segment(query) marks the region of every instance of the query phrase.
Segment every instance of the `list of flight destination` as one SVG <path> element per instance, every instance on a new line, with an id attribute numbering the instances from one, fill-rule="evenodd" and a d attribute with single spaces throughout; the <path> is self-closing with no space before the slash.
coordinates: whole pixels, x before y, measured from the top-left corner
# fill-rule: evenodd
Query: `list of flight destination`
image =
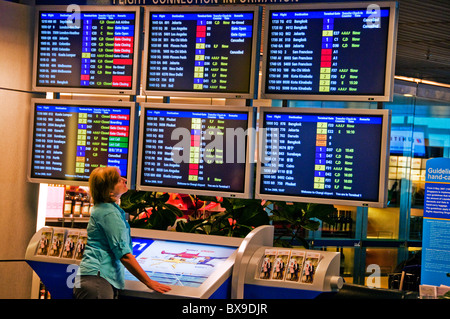
<path id="1" fill-rule="evenodd" d="M 85 88 L 108 89 L 132 89 L 135 32 L 136 13 L 94 12 L 81 12 L 79 18 L 73 23 L 70 13 L 50 12 L 41 12 L 39 26 L 36 86 L 47 87 Z"/>
<path id="2" fill-rule="evenodd" d="M 142 163 L 141 184 L 147 186 L 172 187 L 231 192 L 243 192 L 245 184 L 246 136 L 248 114 L 244 112 L 224 112 L 146 109 L 145 117 L 144 136 L 142 155 Z M 236 134 L 239 143 L 232 134 Z"/>
<path id="3" fill-rule="evenodd" d="M 201 92 L 248 93 L 250 87 L 252 51 L 254 12 L 200 13 L 177 13 L 151 13 L 150 18 L 147 83 L 146 90 Z"/>
<path id="4" fill-rule="evenodd" d="M 119 168 L 123 177 L 127 177 L 130 125 L 130 108 L 124 107 L 70 106 L 59 105 L 36 105 L 34 120 L 32 166 L 31 177 L 37 178 L 87 181 L 92 170 L 102 166 L 114 166 Z"/>
<path id="5" fill-rule="evenodd" d="M 267 131 L 267 140 L 265 144 L 264 161 L 262 165 L 260 190 L 261 194 L 271 194 L 354 200 L 378 200 L 378 186 L 380 167 L 380 158 L 375 155 L 381 151 L 382 116 L 344 115 L 317 115 L 297 113 L 293 114 L 265 113 L 264 122 L 264 127 Z"/>
<path id="6" fill-rule="evenodd" d="M 323 11 L 319 10 L 303 11 L 271 11 L 268 35 L 265 88 L 265 93 L 286 94 L 364 95 L 383 95 L 384 91 L 389 21 L 389 9 L 380 9 L 378 17 L 370 17 L 365 8 L 360 10 L 333 10 Z"/>

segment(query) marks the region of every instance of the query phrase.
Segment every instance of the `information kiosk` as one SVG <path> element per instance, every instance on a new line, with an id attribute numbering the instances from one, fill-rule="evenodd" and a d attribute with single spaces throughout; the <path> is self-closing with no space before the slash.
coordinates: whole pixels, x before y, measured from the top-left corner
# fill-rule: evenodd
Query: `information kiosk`
<path id="1" fill-rule="evenodd" d="M 126 271 L 125 276 L 125 289 L 120 293 L 120 298 L 136 298 L 159 299 L 164 298 L 217 299 L 237 299 L 250 298 L 254 299 L 285 298 L 297 298 L 312 299 L 320 295 L 337 292 L 343 282 L 339 274 L 339 253 L 293 249 L 279 249 L 273 246 L 273 226 L 260 226 L 252 231 L 244 238 L 240 238 L 140 229 L 132 229 L 133 253 L 140 264 L 152 279 L 170 285 L 172 290 L 165 294 L 154 293 Z M 71 299 L 76 274 L 87 240 L 87 230 L 43 227 L 31 238 L 24 258 L 40 278 L 54 299 Z M 302 269 L 295 272 L 288 269 Z"/>

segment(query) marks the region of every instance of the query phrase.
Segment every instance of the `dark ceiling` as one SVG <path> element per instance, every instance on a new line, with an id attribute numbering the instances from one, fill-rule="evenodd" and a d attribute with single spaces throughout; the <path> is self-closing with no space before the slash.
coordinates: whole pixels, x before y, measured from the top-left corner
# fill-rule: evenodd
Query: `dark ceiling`
<path id="1" fill-rule="evenodd" d="M 399 0 L 399 13 L 396 64 L 395 75 L 411 77 L 448 84 L 450 84 L 450 0 Z"/>
<path id="2" fill-rule="evenodd" d="M 448 84 L 450 84 L 450 0 L 396 0 L 399 4 L 399 19 L 398 36 L 395 75 L 411 77 Z M 42 2 L 46 3 L 51 1 L 40 1 L 36 0 L 36 4 Z M 93 0 L 88 2 L 101 2 Z M 106 2 L 112 2 L 112 0 L 106 0 Z M 321 0 L 314 0 L 313 2 L 317 2 Z M 81 1 L 75 1 L 77 4 Z"/>

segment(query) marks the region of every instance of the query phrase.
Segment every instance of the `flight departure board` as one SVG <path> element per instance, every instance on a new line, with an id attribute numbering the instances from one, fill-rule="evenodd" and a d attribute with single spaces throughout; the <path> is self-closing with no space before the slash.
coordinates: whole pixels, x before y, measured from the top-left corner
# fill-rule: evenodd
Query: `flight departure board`
<path id="1" fill-rule="evenodd" d="M 386 172 L 389 144 L 388 135 L 390 123 L 390 110 L 314 109 L 305 109 L 285 108 L 278 110 L 271 108 L 264 108 L 261 114 L 261 129 L 265 137 L 262 144 L 263 156 L 258 166 L 257 194 L 262 198 L 296 201 L 317 202 L 381 206 L 385 206 L 385 194 Z"/>
<path id="2" fill-rule="evenodd" d="M 104 166 L 114 166 L 119 168 L 123 177 L 128 178 L 130 173 L 133 140 L 135 104 L 128 102 L 119 102 L 105 103 L 77 101 L 51 101 L 43 99 L 35 99 L 32 117 L 32 129 L 29 172 L 29 178 L 33 181 L 39 182 L 76 183 L 76 185 L 87 185 L 91 171 L 97 167 Z"/>
<path id="3" fill-rule="evenodd" d="M 136 94 L 137 81 L 139 77 L 137 73 L 138 55 L 139 13 L 136 9 L 116 11 L 93 9 L 89 7 L 81 7 L 81 11 L 76 13 L 66 12 L 66 6 L 57 10 L 51 10 L 51 8 L 43 7 L 38 10 L 35 43 L 35 57 L 33 89 L 40 91 L 129 94 Z"/>
<path id="4" fill-rule="evenodd" d="M 396 16 L 394 3 L 367 4 L 349 3 L 347 4 L 329 4 L 303 5 L 295 9 L 291 6 L 277 7 L 268 7 L 266 21 L 264 74 L 262 95 L 267 98 L 318 100 L 388 101 L 392 98 L 393 76 L 395 49 Z"/>
<path id="5" fill-rule="evenodd" d="M 191 8 L 184 11 L 150 9 L 146 19 L 148 23 L 144 56 L 146 68 L 144 83 L 146 94 L 183 95 L 226 97 L 254 98 L 254 93 L 257 52 L 256 45 L 258 37 L 258 9 L 250 9 L 232 11 L 225 7 L 220 9 L 202 8 L 195 10 Z"/>
<path id="6" fill-rule="evenodd" d="M 163 105 L 157 106 L 148 104 L 142 110 L 140 129 L 138 173 L 137 188 L 153 191 L 158 190 L 162 191 L 234 197 L 249 197 L 252 183 L 251 164 L 249 148 L 252 144 L 253 137 L 251 128 L 253 121 L 253 108 L 247 107 L 229 108 L 209 106 L 172 105 L 168 107 Z"/>

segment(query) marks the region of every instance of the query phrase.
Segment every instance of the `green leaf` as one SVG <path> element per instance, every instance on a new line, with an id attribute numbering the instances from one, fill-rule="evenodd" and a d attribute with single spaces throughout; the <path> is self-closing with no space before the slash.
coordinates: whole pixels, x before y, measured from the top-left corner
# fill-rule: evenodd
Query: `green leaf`
<path id="1" fill-rule="evenodd" d="M 182 211 L 177 207 L 171 204 L 168 204 L 166 203 L 161 205 L 162 208 L 169 211 L 174 214 L 174 215 L 178 217 L 182 217 L 184 215 Z"/>

